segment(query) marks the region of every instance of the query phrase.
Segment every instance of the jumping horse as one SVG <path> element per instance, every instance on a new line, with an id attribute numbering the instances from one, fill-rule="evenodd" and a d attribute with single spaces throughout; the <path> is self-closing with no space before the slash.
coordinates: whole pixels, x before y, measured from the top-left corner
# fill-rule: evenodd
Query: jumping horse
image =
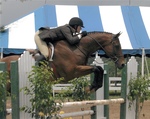
<path id="1" fill-rule="evenodd" d="M 125 63 L 124 61 L 124 57 L 122 53 L 121 45 L 120 44 L 119 37 L 121 34 L 120 32 L 116 34 L 114 34 L 106 32 L 99 32 L 93 31 L 95 32 L 88 32 L 87 36 L 83 37 L 78 44 L 74 45 L 76 46 L 69 45 L 66 40 L 61 40 L 54 43 L 53 44 L 55 48 L 54 51 L 53 61 L 49 63 L 50 65 L 53 69 L 55 77 L 60 78 L 60 77 L 64 77 L 65 81 L 67 82 L 72 79 L 86 75 L 93 73 L 94 73 L 94 79 L 89 88 L 90 91 L 95 91 L 98 89 L 102 87 L 103 81 L 103 74 L 104 70 L 99 66 L 87 65 L 88 58 L 94 53 L 98 50 L 102 50 L 105 52 L 107 56 L 111 58 L 118 68 L 121 69 L 123 68 Z"/>
<path id="2" fill-rule="evenodd" d="M 102 87 L 103 81 L 103 71 L 102 67 L 98 66 L 93 66 L 87 65 L 88 58 L 95 52 L 98 50 L 103 50 L 106 54 L 107 56 L 111 58 L 119 69 L 123 68 L 125 63 L 124 60 L 124 56 L 123 56 L 121 47 L 120 42 L 118 37 L 119 37 L 121 33 L 114 34 L 105 32 L 89 32 L 87 36 L 82 38 L 80 42 L 76 46 L 72 46 L 63 40 L 60 41 L 55 43 L 54 44 L 55 49 L 54 52 L 53 62 L 50 63 L 54 64 L 52 66 L 56 69 L 55 73 L 54 73 L 56 77 L 64 77 L 65 80 L 68 81 L 74 78 L 79 77 L 92 73 L 94 73 L 94 78 L 93 82 L 90 87 L 90 91 L 94 89 L 95 91 L 101 87 Z"/>

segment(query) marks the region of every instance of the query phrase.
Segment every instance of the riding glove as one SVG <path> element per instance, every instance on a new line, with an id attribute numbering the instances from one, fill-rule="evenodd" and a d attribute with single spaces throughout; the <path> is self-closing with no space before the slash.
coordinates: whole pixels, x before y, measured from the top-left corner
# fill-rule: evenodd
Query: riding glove
<path id="1" fill-rule="evenodd" d="M 82 33 L 82 37 L 85 37 L 87 35 L 87 31 L 82 31 L 81 35 Z"/>

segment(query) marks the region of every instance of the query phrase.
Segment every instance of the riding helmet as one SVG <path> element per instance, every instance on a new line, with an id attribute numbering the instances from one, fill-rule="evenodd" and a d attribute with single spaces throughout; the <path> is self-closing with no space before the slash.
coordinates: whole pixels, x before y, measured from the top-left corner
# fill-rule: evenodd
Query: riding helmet
<path id="1" fill-rule="evenodd" d="M 77 25 L 83 27 L 84 28 L 83 22 L 80 18 L 76 17 L 74 17 L 70 19 L 69 24 L 71 26 Z"/>

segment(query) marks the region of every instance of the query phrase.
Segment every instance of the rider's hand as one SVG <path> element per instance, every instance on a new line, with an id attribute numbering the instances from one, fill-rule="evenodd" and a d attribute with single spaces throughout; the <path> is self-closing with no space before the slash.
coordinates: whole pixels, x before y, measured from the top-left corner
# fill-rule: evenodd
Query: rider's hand
<path id="1" fill-rule="evenodd" d="M 82 33 L 82 37 L 85 37 L 87 35 L 87 31 L 82 31 L 81 35 Z"/>

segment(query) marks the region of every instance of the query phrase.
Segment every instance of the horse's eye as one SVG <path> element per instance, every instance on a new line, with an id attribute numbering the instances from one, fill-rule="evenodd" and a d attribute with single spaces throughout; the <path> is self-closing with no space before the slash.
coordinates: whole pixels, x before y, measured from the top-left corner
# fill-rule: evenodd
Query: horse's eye
<path id="1" fill-rule="evenodd" d="M 116 49 L 119 49 L 120 47 L 121 46 L 117 44 L 116 46 L 115 44 Z"/>
<path id="2" fill-rule="evenodd" d="M 121 48 L 120 47 L 120 46 L 117 42 L 113 42 L 114 47 L 117 49 Z"/>

